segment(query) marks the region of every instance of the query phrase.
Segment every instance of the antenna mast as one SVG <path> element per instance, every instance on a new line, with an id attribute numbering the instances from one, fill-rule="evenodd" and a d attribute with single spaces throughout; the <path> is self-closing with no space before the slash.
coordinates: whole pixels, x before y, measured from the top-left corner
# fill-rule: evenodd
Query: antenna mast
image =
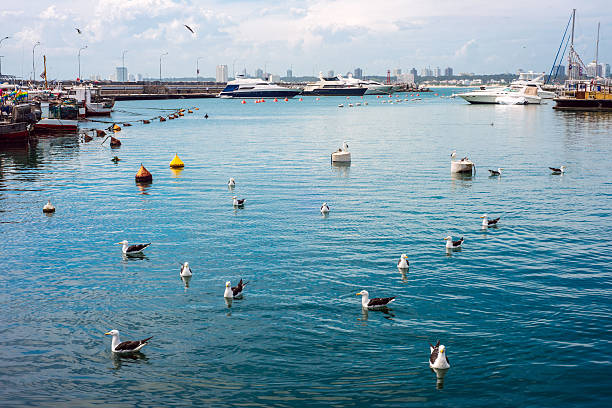
<path id="1" fill-rule="evenodd" d="M 598 63 L 598 55 L 599 41 L 600 23 L 601 22 L 598 22 L 597 37 L 596 47 L 595 62 L 595 78 L 599 77 L 598 76 L 598 68 L 599 64 Z"/>

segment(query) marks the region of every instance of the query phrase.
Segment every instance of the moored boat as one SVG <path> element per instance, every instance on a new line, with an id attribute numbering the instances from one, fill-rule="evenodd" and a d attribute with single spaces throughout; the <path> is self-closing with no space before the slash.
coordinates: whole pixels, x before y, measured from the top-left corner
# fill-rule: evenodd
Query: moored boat
<path id="1" fill-rule="evenodd" d="M 246 78 L 242 75 L 237 75 L 236 79 L 227 83 L 225 88 L 220 92 L 219 97 L 224 98 L 292 98 L 300 93 L 300 89 L 294 89 L 277 85 L 258 78 Z"/>
<path id="2" fill-rule="evenodd" d="M 320 72 L 319 77 L 319 81 L 307 84 L 302 93 L 303 95 L 322 96 L 361 96 L 366 92 L 368 88 L 357 84 L 350 84 L 341 78 L 339 77 L 333 77 L 325 78 Z"/>

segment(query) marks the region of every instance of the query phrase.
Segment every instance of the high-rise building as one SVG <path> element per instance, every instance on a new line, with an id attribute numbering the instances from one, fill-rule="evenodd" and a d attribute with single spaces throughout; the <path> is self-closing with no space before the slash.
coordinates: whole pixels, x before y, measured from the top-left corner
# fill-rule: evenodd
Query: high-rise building
<path id="1" fill-rule="evenodd" d="M 264 73 L 262 69 L 261 68 L 257 68 L 255 72 L 255 77 L 258 78 L 262 78 L 264 75 Z"/>
<path id="2" fill-rule="evenodd" d="M 126 82 L 128 81 L 128 77 L 127 68 L 125 67 L 116 67 L 116 78 L 117 82 Z"/>
<path id="3" fill-rule="evenodd" d="M 416 79 L 418 75 L 416 68 L 413 67 L 410 71 L 410 75 L 411 73 L 414 77 Z"/>
<path id="4" fill-rule="evenodd" d="M 402 73 L 402 72 L 401 68 L 397 68 L 393 69 L 392 75 L 396 77 L 399 77 Z"/>
<path id="5" fill-rule="evenodd" d="M 433 72 L 431 68 L 430 67 L 426 67 L 421 70 L 421 76 L 425 77 L 429 77 L 433 76 Z"/>
<path id="6" fill-rule="evenodd" d="M 453 75 L 453 68 L 451 67 L 446 67 L 444 71 L 444 76 L 447 77 L 452 77 Z"/>
<path id="7" fill-rule="evenodd" d="M 328 77 L 330 78 L 335 76 L 335 74 L 334 70 L 329 70 L 327 74 L 327 78 Z"/>
<path id="8" fill-rule="evenodd" d="M 216 70 L 216 82 L 220 83 L 224 83 L 228 81 L 228 69 L 227 65 L 217 65 Z"/>
<path id="9" fill-rule="evenodd" d="M 415 76 L 411 73 L 406 73 L 398 75 L 397 80 L 399 83 L 414 84 L 415 82 Z"/>
<path id="10" fill-rule="evenodd" d="M 594 61 L 593 61 L 586 66 L 587 70 L 586 75 L 593 78 L 597 77 L 601 77 L 603 73 L 603 65 L 599 64 Z"/>
<path id="11" fill-rule="evenodd" d="M 135 82 L 135 78 L 134 74 L 129 74 L 128 78 L 129 82 Z"/>
<path id="12" fill-rule="evenodd" d="M 292 69 L 288 69 L 286 75 L 287 78 L 292 78 L 293 76 L 293 74 Z"/>
<path id="13" fill-rule="evenodd" d="M 611 76 L 611 69 L 610 64 L 605 64 L 604 74 L 606 78 L 610 78 Z"/>
<path id="14" fill-rule="evenodd" d="M 361 79 L 363 78 L 363 72 L 361 68 L 355 68 L 354 72 L 353 74 L 354 78 Z"/>
<path id="15" fill-rule="evenodd" d="M 440 67 L 435 67 L 437 68 L 434 68 L 432 73 L 434 77 L 440 77 L 441 75 L 441 71 Z"/>
<path id="16" fill-rule="evenodd" d="M 139 82 L 143 80 L 143 75 L 139 73 L 137 75 L 137 81 L 139 81 Z"/>
<path id="17" fill-rule="evenodd" d="M 277 83 L 280 82 L 280 77 L 279 75 L 271 74 L 269 76 L 269 81 L 273 83 Z"/>
<path id="18" fill-rule="evenodd" d="M 563 79 L 566 75 L 566 67 L 563 65 L 554 65 L 552 71 L 551 80 L 556 78 L 557 79 Z"/>

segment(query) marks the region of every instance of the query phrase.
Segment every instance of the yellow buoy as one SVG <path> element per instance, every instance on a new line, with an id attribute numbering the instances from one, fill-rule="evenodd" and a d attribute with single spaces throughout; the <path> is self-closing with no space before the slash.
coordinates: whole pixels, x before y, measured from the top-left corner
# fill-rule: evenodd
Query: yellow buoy
<path id="1" fill-rule="evenodd" d="M 183 161 L 179 158 L 177 154 L 175 154 L 175 156 L 171 162 L 170 163 L 170 167 L 173 168 L 183 168 L 184 166 L 184 165 Z"/>
<path id="2" fill-rule="evenodd" d="M 120 127 L 116 124 L 114 124 L 112 129 L 114 130 L 112 131 L 121 131 L 121 127 Z"/>

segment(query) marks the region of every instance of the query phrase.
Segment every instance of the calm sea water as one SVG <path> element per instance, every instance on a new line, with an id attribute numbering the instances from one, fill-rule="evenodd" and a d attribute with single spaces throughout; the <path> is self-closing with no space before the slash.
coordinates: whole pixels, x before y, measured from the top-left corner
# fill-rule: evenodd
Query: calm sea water
<path id="1" fill-rule="evenodd" d="M 124 145 L 113 151 L 98 138 L 82 144 L 77 137 L 45 138 L 29 149 L 0 150 L 0 225 L 3 272 L 0 276 L 0 406 L 167 406 L 171 405 L 290 406 L 530 406 L 534 407 L 601 406 L 612 397 L 611 242 L 612 177 L 610 133 L 612 114 L 558 113 L 550 106 L 477 106 L 428 94 L 422 100 L 390 105 L 369 95 L 369 106 L 337 108 L 343 97 L 242 104 L 230 99 L 118 102 L 112 119 L 121 122 L 153 117 L 170 109 L 197 106 L 201 109 L 178 120 L 128 127 L 118 133 Z M 112 357 L 106 330 L 119 329 L 124 340 L 155 336 L 137 359 Z M 439 339 L 446 345 L 451 367 L 442 381 L 428 368 L 429 343 Z M 478 173 L 472 178 L 451 178 L 448 157 L 453 149 L 475 161 Z M 373 296 L 398 296 L 388 312 L 363 312 L 357 292 L 363 288 Z M 223 298 L 224 281 L 249 280 L 244 299 L 227 306 Z M 350 167 L 332 167 L 329 154 L 347 140 L 354 158 Z M 118 241 L 153 242 L 142 258 L 123 258 Z M 142 162 L 152 173 L 155 181 L 148 187 L 135 185 L 134 176 Z M 244 209 L 233 210 L 227 178 L 236 178 L 235 194 L 248 200 Z M 464 250 L 447 255 L 442 237 L 465 238 Z M 178 263 L 188 261 L 195 273 L 187 288 L 178 276 Z M 499 228 L 482 231 L 480 214 L 502 217 Z M 403 276 L 394 265 L 402 252 L 409 255 L 410 271 Z M 178 173 L 167 166 L 177 152 L 186 166 Z M 48 198 L 57 206 L 57 213 L 47 217 L 40 210 Z M 551 175 L 547 166 L 567 165 L 566 175 Z M 489 178 L 486 168 L 506 168 L 502 177 Z M 318 209 L 325 200 L 332 209 L 324 219 Z"/>

